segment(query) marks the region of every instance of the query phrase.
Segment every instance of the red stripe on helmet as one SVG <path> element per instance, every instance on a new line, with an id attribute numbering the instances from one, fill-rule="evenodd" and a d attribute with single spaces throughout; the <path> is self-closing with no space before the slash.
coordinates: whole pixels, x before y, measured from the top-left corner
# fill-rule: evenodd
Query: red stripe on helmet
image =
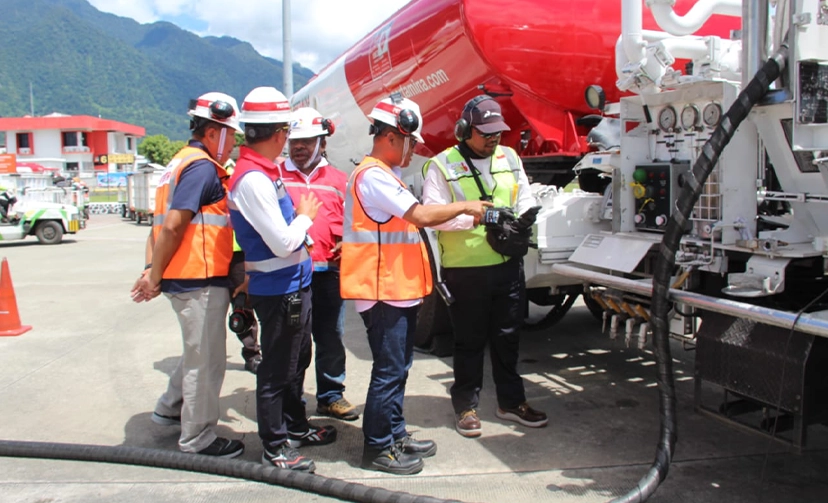
<path id="1" fill-rule="evenodd" d="M 401 109 L 399 106 L 383 102 L 379 102 L 375 107 L 379 109 L 390 113 L 396 116 L 400 113 Z"/>
<path id="2" fill-rule="evenodd" d="M 284 101 L 282 102 L 244 102 L 242 106 L 242 110 L 249 111 L 265 112 L 288 111 L 291 109 L 288 101 Z"/>

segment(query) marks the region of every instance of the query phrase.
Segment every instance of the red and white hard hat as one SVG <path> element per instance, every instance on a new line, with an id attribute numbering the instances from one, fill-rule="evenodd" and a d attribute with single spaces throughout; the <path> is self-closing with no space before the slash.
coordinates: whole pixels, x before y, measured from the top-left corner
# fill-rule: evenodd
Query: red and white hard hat
<path id="1" fill-rule="evenodd" d="M 335 129 L 331 120 L 325 118 L 315 109 L 308 107 L 304 107 L 298 109 L 293 112 L 288 138 L 290 140 L 332 135 Z"/>
<path id="2" fill-rule="evenodd" d="M 288 99 L 279 91 L 273 87 L 259 87 L 254 89 L 246 96 L 242 105 L 242 109 L 240 121 L 246 124 L 271 124 L 290 123 L 291 118 L 290 105 Z"/>
<path id="3" fill-rule="evenodd" d="M 368 116 L 374 124 L 377 121 L 390 125 L 397 128 L 401 134 L 410 135 L 420 143 L 424 143 L 421 133 L 423 125 L 423 118 L 421 114 L 419 106 L 414 102 L 397 94 L 385 99 L 377 103 Z"/>
<path id="4" fill-rule="evenodd" d="M 239 110 L 236 100 L 232 97 L 224 93 L 216 92 L 209 92 L 202 95 L 196 100 L 191 100 L 188 115 L 192 117 L 200 117 L 230 127 L 239 132 L 242 132 L 239 122 Z"/>

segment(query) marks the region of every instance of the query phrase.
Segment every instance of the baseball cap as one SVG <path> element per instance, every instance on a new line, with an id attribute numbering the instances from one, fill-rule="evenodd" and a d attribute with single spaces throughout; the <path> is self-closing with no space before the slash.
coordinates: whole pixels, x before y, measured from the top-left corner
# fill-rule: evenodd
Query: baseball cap
<path id="1" fill-rule="evenodd" d="M 484 134 L 490 134 L 505 131 L 509 131 L 510 127 L 504 122 L 500 105 L 495 101 L 491 99 L 486 99 L 477 104 L 471 111 L 471 117 L 467 117 L 468 122 L 474 127 Z"/>

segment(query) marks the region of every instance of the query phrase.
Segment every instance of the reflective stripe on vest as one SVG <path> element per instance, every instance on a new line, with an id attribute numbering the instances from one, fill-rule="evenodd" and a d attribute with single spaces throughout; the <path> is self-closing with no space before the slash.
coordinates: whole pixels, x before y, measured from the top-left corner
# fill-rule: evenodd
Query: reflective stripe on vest
<path id="1" fill-rule="evenodd" d="M 500 264 L 506 262 L 509 258 L 495 252 L 487 243 L 485 226 L 480 225 L 470 230 L 458 231 L 437 231 L 442 267 L 452 268 L 457 267 L 476 267 Z M 425 175 L 431 166 L 436 166 L 448 183 L 454 201 L 480 200 L 481 194 L 470 167 L 466 163 L 457 147 L 451 147 L 428 161 L 423 169 Z M 498 146 L 490 159 L 490 170 L 494 186 L 491 190 L 492 201 L 495 207 L 514 207 L 517 201 L 512 201 L 515 186 L 518 182 L 521 167 L 516 152 L 510 148 Z M 481 175 L 481 183 L 486 184 Z"/>
<path id="2" fill-rule="evenodd" d="M 232 255 L 232 229 L 229 223 L 226 196 L 218 202 L 201 207 L 193 217 L 185 230 L 183 238 L 163 274 L 163 279 L 202 279 L 227 276 Z M 198 148 L 187 146 L 176 154 L 162 175 L 156 190 L 156 198 L 153 219 L 153 236 L 156 241 L 171 207 L 175 190 L 181 175 L 185 169 L 197 161 L 206 160 L 215 166 L 217 175 L 226 192 L 225 172 L 222 166 L 209 157 L 207 153 Z"/>
<path id="3" fill-rule="evenodd" d="M 383 169 L 390 174 L 390 170 L 378 164 L 375 159 L 367 157 L 351 175 L 346 193 L 340 273 L 341 296 L 345 299 L 388 301 L 400 301 L 420 299 L 428 295 L 432 288 L 432 277 L 424 244 L 421 240 L 416 226 L 398 217 L 392 217 L 386 222 L 376 222 L 366 214 L 359 199 L 358 186 L 366 170 L 370 168 Z M 395 177 L 402 187 L 407 186 Z"/>
<path id="4" fill-rule="evenodd" d="M 319 190 L 333 192 L 337 194 L 340 199 L 344 199 L 345 196 L 336 188 L 328 185 L 312 184 L 303 183 L 299 182 L 295 182 L 285 181 L 284 184 L 287 187 L 292 187 L 303 188 L 311 190 Z"/>

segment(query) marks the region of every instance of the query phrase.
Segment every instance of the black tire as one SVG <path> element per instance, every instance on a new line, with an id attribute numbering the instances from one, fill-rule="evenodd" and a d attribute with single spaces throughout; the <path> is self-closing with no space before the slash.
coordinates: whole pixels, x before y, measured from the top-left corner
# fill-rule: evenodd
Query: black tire
<path id="1" fill-rule="evenodd" d="M 453 351 L 453 333 L 447 307 L 437 293 L 433 292 L 425 298 L 418 312 L 416 331 L 414 335 L 414 346 L 420 350 L 439 357 L 450 356 Z"/>
<path id="2" fill-rule="evenodd" d="M 590 296 L 586 289 L 583 294 L 583 299 L 585 305 L 594 317 L 599 321 L 603 321 L 603 316 L 604 310 L 602 306 Z"/>
<path id="3" fill-rule="evenodd" d="M 60 223 L 53 221 L 45 221 L 37 224 L 35 230 L 35 234 L 40 243 L 49 245 L 58 244 L 62 241 L 64 230 Z"/>
<path id="4" fill-rule="evenodd" d="M 141 224 L 143 220 L 143 215 L 139 213 L 136 213 L 136 218 L 135 220 L 136 224 Z"/>
<path id="5" fill-rule="evenodd" d="M 151 214 L 147 216 L 147 222 L 151 228 L 154 224 L 154 215 Z"/>

